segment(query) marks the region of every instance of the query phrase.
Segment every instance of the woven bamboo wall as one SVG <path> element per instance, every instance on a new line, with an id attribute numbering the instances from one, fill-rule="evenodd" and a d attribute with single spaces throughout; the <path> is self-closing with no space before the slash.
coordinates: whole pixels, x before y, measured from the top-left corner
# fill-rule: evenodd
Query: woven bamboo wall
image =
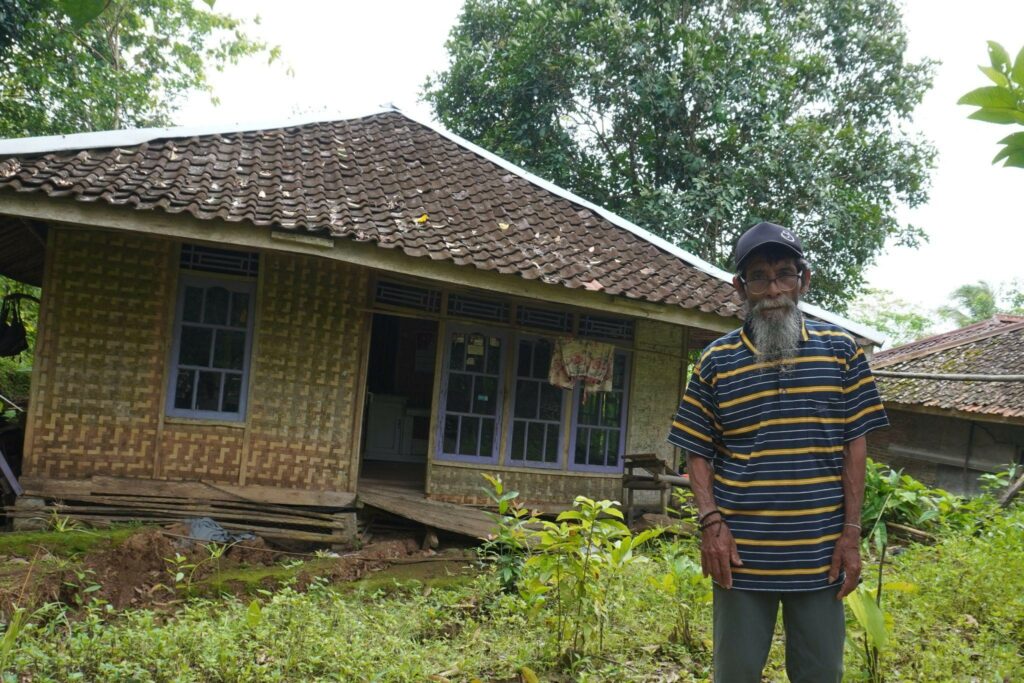
<path id="1" fill-rule="evenodd" d="M 256 359 L 251 400 L 250 440 L 244 483 L 321 490 L 352 490 L 357 469 L 353 446 L 357 401 L 361 389 L 358 385 L 364 314 L 356 310 L 365 305 L 368 285 L 367 270 L 315 258 L 268 254 L 262 264 L 264 293 L 257 318 Z"/>
<path id="2" fill-rule="evenodd" d="M 674 448 L 669 445 L 666 440 L 670 424 L 681 398 L 682 390 L 680 382 L 684 370 L 682 352 L 684 331 L 683 327 L 655 321 L 639 320 L 636 327 L 636 350 L 633 356 L 631 391 L 629 399 L 628 426 L 626 448 L 627 453 L 655 453 L 660 457 L 671 462 L 674 456 Z"/>
<path id="3" fill-rule="evenodd" d="M 365 314 L 356 309 L 365 303 L 368 279 L 366 269 L 310 257 L 271 253 L 263 254 L 255 325 L 248 420 L 237 425 L 161 418 L 176 292 L 177 248 L 172 241 L 97 231 L 54 230 L 46 279 L 24 473 L 46 479 L 84 479 L 94 475 L 181 480 L 315 490 L 347 491 L 353 489 L 355 423 Z"/>
<path id="4" fill-rule="evenodd" d="M 434 461 L 430 465 L 428 494 L 434 499 L 463 504 L 485 504 L 489 502 L 481 488 L 488 485 L 480 473 L 500 474 L 508 489 L 520 491 L 519 501 L 528 504 L 556 504 L 569 506 L 577 495 L 585 495 L 592 498 L 618 500 L 621 496 L 621 478 L 617 476 L 596 476 L 514 468 L 504 468 L 499 471 L 486 466 L 478 467 L 457 466 Z"/>
<path id="5" fill-rule="evenodd" d="M 165 357 L 164 331 L 168 324 L 168 302 L 173 287 L 168 267 L 173 247 L 172 243 L 113 233 L 53 230 L 37 352 L 24 473 L 54 479 L 75 479 L 97 474 L 132 477 L 152 477 L 156 457 Z"/>

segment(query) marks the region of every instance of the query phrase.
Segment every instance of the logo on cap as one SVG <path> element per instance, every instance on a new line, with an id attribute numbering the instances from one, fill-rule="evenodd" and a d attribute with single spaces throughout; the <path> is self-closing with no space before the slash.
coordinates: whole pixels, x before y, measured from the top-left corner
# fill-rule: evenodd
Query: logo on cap
<path id="1" fill-rule="evenodd" d="M 793 234 L 787 230 L 780 231 L 780 236 L 784 239 L 790 242 L 794 242 L 795 238 Z"/>

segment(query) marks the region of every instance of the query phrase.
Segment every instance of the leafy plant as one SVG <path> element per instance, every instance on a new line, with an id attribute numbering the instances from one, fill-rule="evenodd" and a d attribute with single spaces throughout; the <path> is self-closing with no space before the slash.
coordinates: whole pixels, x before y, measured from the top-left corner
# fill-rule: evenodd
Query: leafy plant
<path id="1" fill-rule="evenodd" d="M 525 558 L 530 554 L 529 537 L 529 526 L 538 524 L 537 515 L 526 510 L 517 500 L 518 492 L 513 490 L 507 490 L 500 475 L 482 474 L 490 486 L 481 488 L 497 509 L 497 513 L 491 515 L 495 522 L 495 532 L 480 546 L 479 553 L 483 559 L 493 565 L 502 588 L 505 592 L 514 590 L 520 578 Z"/>
<path id="2" fill-rule="evenodd" d="M 979 66 L 980 70 L 988 77 L 993 85 L 977 88 L 961 97 L 957 104 L 979 107 L 967 118 L 998 124 L 1011 124 L 1024 125 L 1024 47 L 1020 50 L 1012 62 L 1006 49 L 996 41 L 988 41 L 989 66 Z M 1024 168 L 1024 132 L 1015 132 L 999 141 L 1003 147 L 992 160 L 993 165 L 1003 160 L 1003 166 Z"/>
<path id="3" fill-rule="evenodd" d="M 712 598 L 711 580 L 703 575 L 699 561 L 695 559 L 693 549 L 678 542 L 662 543 L 661 552 L 661 560 L 667 571 L 660 575 L 649 578 L 649 583 L 668 598 L 674 609 L 674 625 L 669 637 L 670 642 L 683 644 L 692 651 L 698 651 L 703 645 L 695 635 L 692 626 L 694 607 L 692 603 L 701 604 L 709 604 Z"/>
<path id="4" fill-rule="evenodd" d="M 204 544 L 207 556 L 198 561 L 192 561 L 188 556 L 176 552 L 173 558 L 164 558 L 168 566 L 167 572 L 172 578 L 174 589 L 184 589 L 187 593 L 191 588 L 197 573 L 204 565 L 215 563 L 219 568 L 219 563 L 224 554 L 235 543 L 227 544 L 211 542 Z"/>
<path id="5" fill-rule="evenodd" d="M 543 608 L 547 609 L 552 644 L 560 657 L 575 660 L 588 653 L 602 651 L 605 630 L 620 596 L 622 574 L 627 567 L 648 559 L 634 552 L 642 544 L 660 534 L 661 529 L 652 529 L 633 535 L 622 521 L 623 515 L 612 500 L 595 501 L 584 496 L 577 496 L 572 510 L 562 512 L 554 522 L 542 520 L 540 529 L 527 531 L 532 552 L 524 564 L 520 589 L 526 603 L 534 613 Z"/>

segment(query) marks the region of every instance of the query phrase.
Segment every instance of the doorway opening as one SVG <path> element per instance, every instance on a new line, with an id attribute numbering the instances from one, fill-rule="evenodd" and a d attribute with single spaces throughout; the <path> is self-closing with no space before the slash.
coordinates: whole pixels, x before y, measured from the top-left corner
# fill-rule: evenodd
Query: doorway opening
<path id="1" fill-rule="evenodd" d="M 438 327 L 438 322 L 377 313 L 373 315 L 367 374 L 367 389 L 360 477 L 362 481 L 424 490 L 430 434 L 430 419 L 434 389 Z"/>

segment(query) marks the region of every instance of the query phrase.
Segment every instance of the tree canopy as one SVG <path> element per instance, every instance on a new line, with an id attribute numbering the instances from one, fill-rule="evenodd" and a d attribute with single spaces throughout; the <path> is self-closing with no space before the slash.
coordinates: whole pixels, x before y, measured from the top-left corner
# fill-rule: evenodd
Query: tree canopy
<path id="1" fill-rule="evenodd" d="M 961 285 L 949 295 L 950 303 L 937 309 L 939 316 L 952 322 L 961 327 L 990 318 L 1000 313 L 1018 315 L 1024 314 L 1024 292 L 1018 282 L 995 286 L 985 281 Z"/>
<path id="2" fill-rule="evenodd" d="M 888 290 L 871 288 L 866 288 L 850 307 L 849 314 L 851 318 L 868 325 L 885 334 L 887 347 L 893 347 L 930 336 L 932 332 L 933 318 L 925 311 L 898 297 Z"/>
<path id="3" fill-rule="evenodd" d="M 13 137 L 171 124 L 172 115 L 185 93 L 207 89 L 206 73 L 209 68 L 220 69 L 244 56 L 266 52 L 272 61 L 278 51 L 246 36 L 243 21 L 182 0 L 0 0 L 0 137 Z"/>
<path id="4" fill-rule="evenodd" d="M 727 269 L 733 244 L 743 229 L 762 219 L 794 227 L 803 239 L 816 271 L 814 295 L 819 303 L 840 311 L 863 282 L 863 270 L 887 243 L 916 245 L 924 233 L 896 218 L 895 206 L 924 203 L 934 151 L 928 143 L 904 129 L 931 80 L 931 62 L 905 62 L 905 33 L 895 0 L 584 0 L 468 0 L 447 42 L 450 66 L 426 83 L 424 96 L 444 126 Z"/>

